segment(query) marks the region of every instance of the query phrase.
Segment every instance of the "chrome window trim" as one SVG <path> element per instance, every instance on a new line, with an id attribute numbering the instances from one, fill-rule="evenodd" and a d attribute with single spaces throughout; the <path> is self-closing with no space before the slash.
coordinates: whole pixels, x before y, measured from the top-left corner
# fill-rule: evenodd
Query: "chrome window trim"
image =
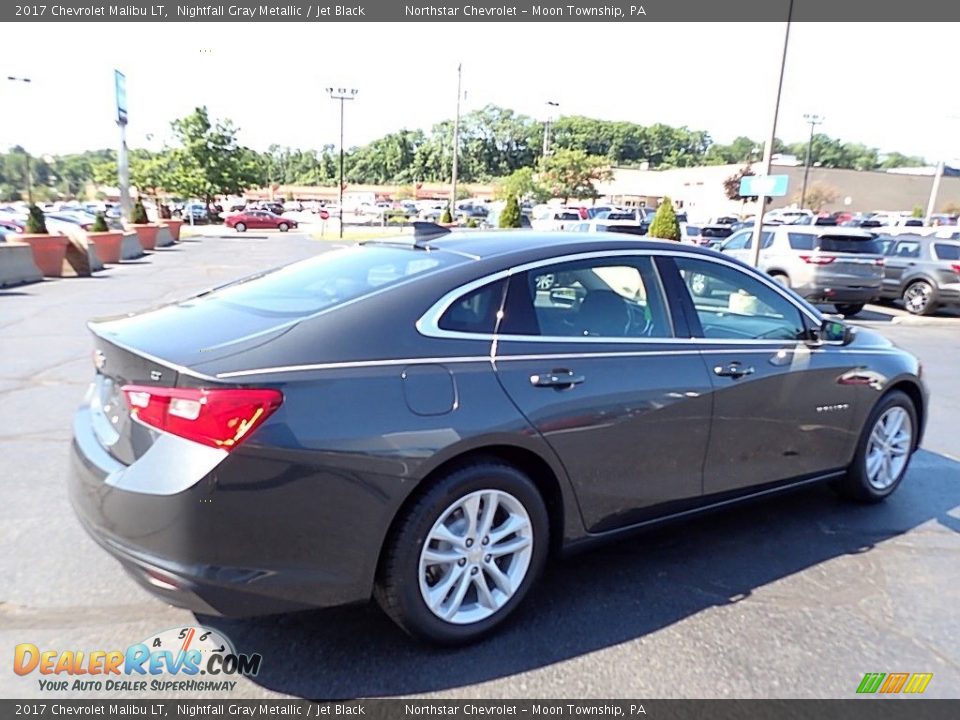
<path id="1" fill-rule="evenodd" d="M 414 325 L 422 336 L 440 339 L 467 339 L 488 341 L 613 344 L 647 344 L 676 343 L 689 344 L 693 342 L 719 344 L 782 344 L 784 340 L 752 339 L 679 338 L 639 338 L 544 336 L 514 335 L 449 331 L 439 328 L 439 320 L 457 299 L 487 284 L 508 278 L 514 274 L 559 263 L 602 258 L 649 256 L 688 257 L 727 266 L 753 277 L 784 298 L 800 312 L 818 326 L 823 318 L 811 312 L 784 291 L 782 286 L 753 268 L 741 266 L 722 257 L 714 257 L 681 249 L 674 251 L 642 249 L 584 252 L 533 261 L 488 275 L 460 286 L 443 295 Z"/>
<path id="2" fill-rule="evenodd" d="M 424 358 L 399 358 L 283 366 L 227 372 L 217 375 L 218 380 L 253 376 L 329 370 L 360 369 L 429 364 L 495 364 L 499 362 L 610 358 L 680 355 L 711 355 L 735 352 L 739 354 L 764 354 L 776 352 L 803 353 L 821 353 L 827 346 L 808 346 L 802 342 L 792 347 L 778 347 L 743 349 L 736 348 L 716 349 L 695 348 L 660 350 L 623 350 L 617 351 L 520 354 L 434 357 Z M 898 352 L 895 348 L 845 349 L 829 345 L 831 353 L 858 355 L 890 355 Z"/>

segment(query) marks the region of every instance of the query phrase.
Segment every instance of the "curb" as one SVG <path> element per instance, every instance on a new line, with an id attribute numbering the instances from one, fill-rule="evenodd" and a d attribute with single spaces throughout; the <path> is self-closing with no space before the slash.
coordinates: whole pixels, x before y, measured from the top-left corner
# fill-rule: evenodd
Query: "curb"
<path id="1" fill-rule="evenodd" d="M 951 327 L 960 325 L 960 317 L 928 317 L 906 316 L 896 316 L 889 322 L 894 325 L 915 326 L 928 326 Z"/>

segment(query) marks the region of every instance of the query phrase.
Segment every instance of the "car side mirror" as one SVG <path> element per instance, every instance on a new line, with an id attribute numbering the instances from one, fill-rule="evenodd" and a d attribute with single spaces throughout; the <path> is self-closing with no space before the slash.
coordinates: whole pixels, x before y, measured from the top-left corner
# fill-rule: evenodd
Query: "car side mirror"
<path id="1" fill-rule="evenodd" d="M 825 316 L 821 324 L 820 328 L 814 331 L 813 336 L 815 344 L 849 345 L 853 340 L 855 335 L 855 329 L 842 320 L 837 317 L 831 316 Z"/>

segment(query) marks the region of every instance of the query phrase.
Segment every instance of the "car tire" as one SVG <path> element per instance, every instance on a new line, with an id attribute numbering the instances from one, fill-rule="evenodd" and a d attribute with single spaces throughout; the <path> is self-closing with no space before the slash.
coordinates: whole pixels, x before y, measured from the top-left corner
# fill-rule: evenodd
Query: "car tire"
<path id="1" fill-rule="evenodd" d="M 520 604 L 542 571 L 549 549 L 549 523 L 544 501 L 534 483 L 517 468 L 497 461 L 481 461 L 447 473 L 429 487 L 399 518 L 385 545 L 373 594 L 382 608 L 404 631 L 419 639 L 447 646 L 475 642 L 505 621 Z M 483 535 L 484 511 L 493 506 L 492 530 Z M 429 561 L 441 558 L 451 558 L 434 563 Z M 467 509 L 472 507 L 473 522 Z"/>
<path id="2" fill-rule="evenodd" d="M 918 280 L 909 284 L 904 290 L 902 297 L 905 309 L 910 313 L 916 315 L 929 315 L 936 309 L 935 291 L 932 285 L 928 282 L 924 280 Z"/>
<path id="3" fill-rule="evenodd" d="M 789 288 L 791 287 L 791 282 L 789 277 L 783 273 L 775 272 L 770 274 L 771 278 L 783 286 Z"/>
<path id="4" fill-rule="evenodd" d="M 846 318 L 853 317 L 863 310 L 865 303 L 852 303 L 850 304 L 835 304 L 835 310 Z"/>
<path id="5" fill-rule="evenodd" d="M 239 222 L 235 224 L 234 228 L 237 232 L 242 233 L 246 231 L 247 227 L 244 222 Z"/>
<path id="6" fill-rule="evenodd" d="M 874 407 L 864 425 L 853 460 L 844 478 L 838 483 L 837 488 L 844 497 L 853 501 L 870 504 L 882 501 L 894 492 L 901 482 L 909 466 L 910 459 L 915 447 L 916 438 L 919 427 L 916 409 L 911 399 L 905 393 L 895 390 L 884 395 Z M 903 433 L 894 432 L 899 421 Z"/>
<path id="7" fill-rule="evenodd" d="M 280 223 L 278 226 L 278 230 L 281 232 L 287 232 L 290 226 L 286 223 Z"/>

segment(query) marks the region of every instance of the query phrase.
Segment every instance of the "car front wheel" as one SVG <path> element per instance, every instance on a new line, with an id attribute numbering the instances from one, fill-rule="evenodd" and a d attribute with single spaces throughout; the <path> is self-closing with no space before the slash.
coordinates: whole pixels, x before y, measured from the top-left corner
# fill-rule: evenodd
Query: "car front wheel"
<path id="1" fill-rule="evenodd" d="M 279 231 L 282 232 L 287 232 L 289 228 L 288 224 L 286 223 L 280 223 L 278 226 Z"/>
<path id="2" fill-rule="evenodd" d="M 867 503 L 874 503 L 882 501 L 896 490 L 907 470 L 914 447 L 918 424 L 916 409 L 911 399 L 904 392 L 892 391 L 883 397 L 874 408 L 864 426 L 854 459 L 839 487 L 842 494 L 850 499 Z"/>
<path id="3" fill-rule="evenodd" d="M 934 290 L 930 283 L 922 280 L 918 280 L 910 284 L 905 290 L 903 294 L 903 300 L 906 310 L 912 314 L 919 315 L 926 315 L 930 313 L 935 309 L 934 294 Z"/>
<path id="4" fill-rule="evenodd" d="M 523 599 L 541 571 L 548 552 L 548 519 L 542 496 L 527 476 L 512 466 L 492 461 L 468 465 L 441 478 L 408 510 L 389 539 L 381 563 L 374 595 L 385 612 L 406 631 L 417 638 L 443 644 L 460 644 L 477 640 L 503 622 Z"/>

